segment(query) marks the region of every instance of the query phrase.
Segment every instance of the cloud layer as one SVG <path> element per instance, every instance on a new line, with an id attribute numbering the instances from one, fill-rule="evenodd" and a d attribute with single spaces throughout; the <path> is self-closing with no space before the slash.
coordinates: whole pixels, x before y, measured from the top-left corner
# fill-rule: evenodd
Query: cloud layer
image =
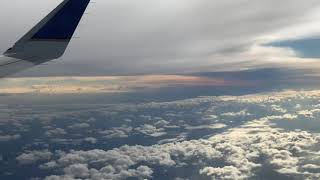
<path id="1" fill-rule="evenodd" d="M 280 129 L 270 127 L 268 120 L 265 118 L 259 120 L 255 120 L 238 128 L 232 129 L 220 135 L 213 136 L 207 140 L 198 140 L 186 141 L 179 143 L 171 143 L 160 145 L 154 145 L 149 147 L 141 146 L 124 146 L 108 151 L 101 150 L 79 151 L 73 151 L 61 154 L 58 159 L 48 164 L 55 164 L 57 168 L 63 169 L 65 175 L 47 177 L 48 180 L 68 177 L 73 178 L 104 179 L 124 179 L 130 177 L 146 178 L 152 177 L 153 173 L 152 168 L 159 166 L 163 168 L 176 168 L 180 166 L 185 166 L 196 165 L 200 167 L 199 174 L 194 176 L 207 176 L 213 179 L 245 179 L 259 175 L 258 172 L 268 168 L 286 176 L 315 179 L 320 177 L 319 164 L 312 164 L 313 158 L 308 156 L 318 153 L 310 148 L 320 144 L 319 137 L 303 131 L 297 132 L 285 132 Z M 214 162 L 221 162 L 212 167 L 208 164 L 214 164 Z"/>
<path id="2" fill-rule="evenodd" d="M 320 3 L 315 0 L 300 1 L 296 0 L 285 0 L 280 2 L 275 0 L 264 0 L 253 2 L 246 0 L 233 1 L 229 0 L 223 2 L 208 0 L 201 1 L 191 0 L 187 2 L 182 0 L 166 0 L 158 2 L 143 0 L 133 1 L 127 0 L 115 1 L 102 1 L 91 5 L 87 12 L 91 13 L 84 18 L 76 35 L 82 38 L 74 39 L 63 61 L 52 62 L 49 67 L 38 67 L 28 73 L 49 74 L 99 74 L 108 75 L 113 74 L 160 73 L 195 72 L 211 71 L 215 69 L 235 69 L 251 67 L 281 60 L 281 62 L 294 61 L 294 52 L 287 49 L 270 48 L 262 47 L 261 44 L 272 40 L 287 39 L 305 36 L 314 36 L 319 30 L 318 22 L 319 16 L 317 12 Z M 19 0 L 11 1 L 5 0 L 2 4 L 2 9 L 0 17 L 4 17 L 14 9 L 25 16 L 14 16 L 11 27 L 6 25 L 7 19 L 0 19 L 0 26 L 4 28 L 0 37 L 5 44 L 0 45 L 0 49 L 6 49 L 10 41 L 8 38 L 13 39 L 25 32 L 40 19 L 38 14 L 46 14 L 49 8 L 53 8 L 59 1 L 53 1 L 49 3 L 40 3 L 36 0 L 26 2 Z M 17 27 L 16 34 L 11 34 L 13 27 Z M 34 11 L 34 4 L 38 5 L 39 12 Z M 23 11 L 18 10 L 23 7 Z"/>
<path id="3" fill-rule="evenodd" d="M 168 175 L 174 179 L 193 177 L 197 179 L 203 178 L 224 179 L 270 178 L 275 177 L 279 178 L 316 179 L 320 178 L 319 150 L 320 146 L 319 127 L 319 110 L 320 90 L 304 91 L 285 90 L 287 91 L 236 96 L 213 96 L 163 102 L 112 104 L 95 104 L 39 105 L 17 106 L 15 112 L 2 105 L 0 111 L 0 124 L 1 136 L 6 137 L 19 134 L 19 139 L 10 139 L 0 142 L 5 147 L 15 144 L 19 146 L 14 158 L 15 165 L 7 155 L 6 149 L 2 149 L 3 159 L 0 163 L 19 169 L 35 168 L 40 172 L 46 172 L 46 174 L 24 174 L 30 178 L 37 176 L 41 179 L 122 179 L 131 177 L 141 179 L 161 179 L 164 175 Z"/>

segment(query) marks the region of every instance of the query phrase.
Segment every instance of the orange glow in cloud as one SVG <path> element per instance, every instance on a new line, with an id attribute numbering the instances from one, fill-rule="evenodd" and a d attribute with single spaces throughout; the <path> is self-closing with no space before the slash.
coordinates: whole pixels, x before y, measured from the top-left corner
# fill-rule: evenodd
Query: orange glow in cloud
<path id="1" fill-rule="evenodd" d="M 173 75 L 154 75 L 150 76 L 142 76 L 136 80 L 137 83 L 141 83 L 146 84 L 157 86 L 165 85 L 170 86 L 178 85 L 191 86 L 238 86 L 249 85 L 249 83 L 244 81 L 237 81 L 225 80 L 221 78 L 211 78 L 199 76 L 193 76 Z"/>
<path id="2" fill-rule="evenodd" d="M 251 82 L 225 80 L 221 78 L 213 78 L 197 76 L 169 75 L 150 75 L 146 76 L 111 76 L 89 77 L 52 77 L 30 78 L 10 78 L 6 79 L 0 83 L 0 94 L 28 94 L 32 93 L 37 94 L 70 94 L 93 93 L 103 93 L 126 92 L 161 88 L 170 87 L 193 86 L 249 86 Z"/>

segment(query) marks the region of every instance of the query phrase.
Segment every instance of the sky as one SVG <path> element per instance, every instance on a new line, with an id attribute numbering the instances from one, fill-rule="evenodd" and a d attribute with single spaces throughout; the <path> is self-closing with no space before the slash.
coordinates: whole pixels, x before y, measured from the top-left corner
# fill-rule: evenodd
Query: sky
<path id="1" fill-rule="evenodd" d="M 190 179 L 253 180 L 320 179 L 320 160 L 319 156 L 320 142 L 320 61 L 319 57 L 320 31 L 320 4 L 318 0 L 166 0 L 95 0 L 89 7 L 63 57 L 9 77 L 0 79 L 0 179 L 62 180 L 141 179 L 164 179 L 175 180 Z M 62 1 L 60 0 L 0 0 L 0 52 L 4 51 Z"/>
<path id="2" fill-rule="evenodd" d="M 294 45 L 278 46 L 277 42 L 297 40 L 308 38 L 315 38 L 319 36 L 320 29 L 319 22 L 320 14 L 318 1 L 314 0 L 301 1 L 297 0 L 285 0 L 280 2 L 273 0 L 261 0 L 257 1 L 241 0 L 236 1 L 228 0 L 222 2 L 209 0 L 198 1 L 170 0 L 157 1 L 141 0 L 113 0 L 107 1 L 97 0 L 87 8 L 87 13 L 83 18 L 65 55 L 60 59 L 35 68 L 19 75 L 20 76 L 29 76 L 106 75 L 166 74 L 173 74 L 220 71 L 236 71 L 247 69 L 271 67 L 314 68 L 319 68 L 317 56 L 302 56 L 300 51 L 303 47 L 297 50 Z M 62 1 L 59 0 L 49 0 L 45 1 L 35 0 L 24 1 L 20 0 L 3 0 L 1 4 L 0 19 L 1 35 L 0 50 L 4 51 Z M 273 42 L 276 46 L 270 46 Z"/>

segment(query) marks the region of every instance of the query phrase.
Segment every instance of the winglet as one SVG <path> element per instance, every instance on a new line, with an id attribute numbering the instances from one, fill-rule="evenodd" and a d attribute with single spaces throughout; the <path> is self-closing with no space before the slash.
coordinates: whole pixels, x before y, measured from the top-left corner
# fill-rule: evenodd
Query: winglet
<path id="1" fill-rule="evenodd" d="M 91 0 L 65 0 L 51 12 L 25 35 L 21 39 L 17 41 L 13 47 L 7 50 L 4 54 L 6 56 L 13 57 L 19 59 L 27 60 L 36 64 L 38 64 L 54 59 L 58 58 L 63 55 L 88 5 Z"/>

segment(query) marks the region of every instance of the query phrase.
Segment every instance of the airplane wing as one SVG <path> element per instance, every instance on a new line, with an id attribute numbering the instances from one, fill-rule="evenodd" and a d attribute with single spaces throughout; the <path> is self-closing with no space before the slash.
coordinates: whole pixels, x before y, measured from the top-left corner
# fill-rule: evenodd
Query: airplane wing
<path id="1" fill-rule="evenodd" d="M 51 12 L 34 27 L 20 39 L 0 57 L 0 78 L 16 73 L 23 70 L 43 63 L 61 57 L 64 53 L 85 11 L 90 1 L 91 0 L 65 0 L 60 4 Z"/>

